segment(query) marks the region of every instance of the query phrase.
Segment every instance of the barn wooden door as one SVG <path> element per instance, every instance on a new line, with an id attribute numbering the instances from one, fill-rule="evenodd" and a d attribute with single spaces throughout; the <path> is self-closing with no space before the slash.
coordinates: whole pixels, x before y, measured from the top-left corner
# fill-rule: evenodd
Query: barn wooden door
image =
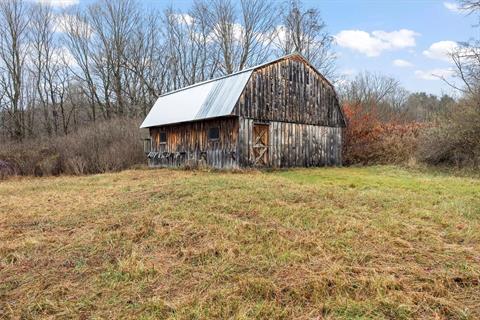
<path id="1" fill-rule="evenodd" d="M 269 166 L 269 154 L 268 150 L 269 146 L 269 124 L 253 124 L 253 146 L 254 166 Z"/>

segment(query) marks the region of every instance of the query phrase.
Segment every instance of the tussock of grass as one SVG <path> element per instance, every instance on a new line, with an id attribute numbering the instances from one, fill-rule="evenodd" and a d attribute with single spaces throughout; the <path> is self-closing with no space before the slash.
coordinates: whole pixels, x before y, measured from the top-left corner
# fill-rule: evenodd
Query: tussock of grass
<path id="1" fill-rule="evenodd" d="M 84 177 L 18 178 L 0 183 L 0 318 L 89 318 L 198 319 L 210 318 L 265 319 L 369 318 L 388 319 L 426 318 L 447 319 L 476 319 L 480 317 L 480 179 L 406 170 L 393 167 L 299 169 L 286 171 L 233 173 L 160 170 L 136 170 Z"/>

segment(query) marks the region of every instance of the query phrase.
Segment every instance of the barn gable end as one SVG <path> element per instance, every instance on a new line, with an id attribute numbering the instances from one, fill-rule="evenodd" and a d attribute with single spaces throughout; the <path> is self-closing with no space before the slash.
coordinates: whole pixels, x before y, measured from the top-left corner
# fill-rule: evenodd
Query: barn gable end
<path id="1" fill-rule="evenodd" d="M 334 88 L 305 58 L 297 54 L 292 54 L 271 62 L 216 79 L 203 82 L 162 95 L 157 101 L 142 124 L 143 128 L 149 128 L 151 140 L 148 157 L 150 166 L 177 166 L 201 164 L 218 168 L 255 167 L 280 167 L 341 165 L 342 132 L 345 122 Z"/>
<path id="2" fill-rule="evenodd" d="M 232 112 L 234 115 L 261 120 L 289 122 L 316 125 L 345 127 L 345 121 L 333 86 L 314 68 L 302 57 L 298 55 L 291 55 L 257 68 L 253 72 Z"/>

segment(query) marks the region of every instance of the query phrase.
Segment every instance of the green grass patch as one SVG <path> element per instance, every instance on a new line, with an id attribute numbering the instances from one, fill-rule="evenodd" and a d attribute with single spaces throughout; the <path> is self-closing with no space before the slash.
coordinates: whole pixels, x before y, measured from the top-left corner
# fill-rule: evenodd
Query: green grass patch
<path id="1" fill-rule="evenodd" d="M 164 319 L 398 319 L 422 318 L 443 319 L 478 319 L 480 314 L 480 181 L 477 175 L 455 176 L 447 172 L 411 170 L 388 165 L 362 168 L 314 168 L 263 172 L 249 171 L 239 173 L 171 170 L 136 170 L 82 177 L 18 178 L 0 182 L 0 318 L 119 318 Z"/>

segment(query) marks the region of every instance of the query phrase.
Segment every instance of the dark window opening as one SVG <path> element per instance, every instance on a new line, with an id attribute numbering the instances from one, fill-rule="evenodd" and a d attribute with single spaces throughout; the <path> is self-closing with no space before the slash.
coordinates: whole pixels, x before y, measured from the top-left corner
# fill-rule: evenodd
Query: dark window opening
<path id="1" fill-rule="evenodd" d="M 209 128 L 208 133 L 208 139 L 211 140 L 218 140 L 219 138 L 219 128 L 217 127 L 211 127 L 213 128 Z"/>
<path id="2" fill-rule="evenodd" d="M 166 144 L 167 142 L 167 136 L 166 132 L 160 132 L 160 136 L 159 140 L 160 144 Z"/>
<path id="3" fill-rule="evenodd" d="M 149 138 L 147 138 L 143 140 L 144 152 L 145 153 L 147 154 L 151 152 L 152 150 L 152 140 Z"/>

